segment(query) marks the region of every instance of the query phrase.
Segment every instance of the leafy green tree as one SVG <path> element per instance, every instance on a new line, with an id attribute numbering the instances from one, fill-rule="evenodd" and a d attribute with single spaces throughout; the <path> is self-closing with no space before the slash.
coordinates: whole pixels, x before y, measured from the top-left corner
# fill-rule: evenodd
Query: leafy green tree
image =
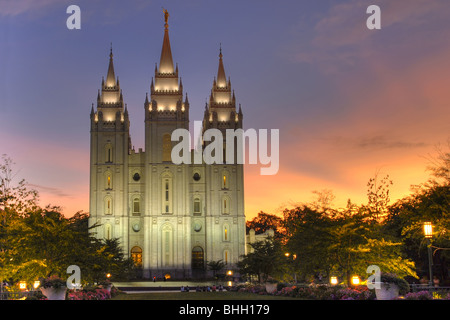
<path id="1" fill-rule="evenodd" d="M 207 265 L 210 270 L 214 272 L 213 273 L 214 278 L 216 277 L 217 273 L 218 272 L 222 270 L 225 266 L 225 264 L 222 259 L 217 261 L 213 261 L 207 262 Z"/>
<path id="2" fill-rule="evenodd" d="M 255 217 L 250 221 L 247 221 L 246 226 L 247 226 L 247 230 L 254 229 L 256 234 L 260 234 L 264 233 L 270 229 L 274 231 L 275 238 L 280 239 L 281 237 L 281 217 L 271 214 L 265 213 L 262 211 Z"/>
<path id="3" fill-rule="evenodd" d="M 423 277 L 428 278 L 428 267 L 427 244 L 423 231 L 423 224 L 428 221 L 433 223 L 433 228 L 432 246 L 433 252 L 433 274 L 441 279 L 441 284 L 450 285 L 450 276 L 449 272 L 450 262 L 450 170 L 450 152 L 438 149 L 436 155 L 430 158 L 430 162 L 428 169 L 431 174 L 429 179 L 424 183 L 413 188 L 413 193 L 392 205 L 384 227 L 386 232 L 394 235 L 402 239 L 404 250 L 410 258 L 416 263 L 418 270 L 418 274 Z"/>
<path id="4" fill-rule="evenodd" d="M 378 171 L 373 178 L 370 178 L 367 184 L 368 189 L 367 192 L 368 200 L 368 204 L 364 207 L 368 212 L 373 220 L 380 222 L 385 218 L 388 213 L 389 209 L 388 205 L 390 201 L 390 191 L 389 187 L 394 183 L 390 180 L 389 175 L 387 175 L 381 179 L 378 178 Z"/>
<path id="5" fill-rule="evenodd" d="M 68 266 L 75 265 L 80 266 L 82 282 L 87 283 L 97 282 L 105 278 L 106 273 L 110 273 L 116 278 L 130 273 L 132 269 L 131 259 L 125 259 L 119 241 L 115 239 L 103 241 L 95 238 L 90 231 L 99 225 L 88 227 L 88 214 L 80 212 L 76 213 L 73 217 L 67 218 L 60 213 L 60 208 L 49 206 L 43 209 L 37 205 L 38 193 L 34 190 L 29 190 L 24 179 L 15 184 L 15 175 L 12 168 L 13 163 L 10 158 L 3 156 L 3 161 L 0 166 L 0 281 L 7 280 L 11 282 L 22 280 L 29 282 L 52 275 L 57 275 L 63 278 L 68 276 L 66 272 Z"/>
<path id="6" fill-rule="evenodd" d="M 251 277 L 255 275 L 260 283 L 265 282 L 270 278 L 280 278 L 285 274 L 286 262 L 281 243 L 280 241 L 273 238 L 269 238 L 264 241 L 259 241 L 251 244 L 253 251 L 244 256 L 242 260 L 238 262 L 238 268 L 240 269 L 240 273 Z"/>
<path id="7" fill-rule="evenodd" d="M 332 224 L 332 220 L 329 216 L 309 207 L 305 205 L 304 206 L 289 210 L 284 211 L 284 219 L 283 221 L 287 236 L 286 249 L 291 255 L 296 257 L 293 263 L 296 270 L 302 280 L 321 274 L 327 275 L 331 267 L 331 260 L 330 245 L 332 240 L 330 232 Z"/>
<path id="8" fill-rule="evenodd" d="M 352 276 L 357 275 L 364 276 L 368 265 L 377 265 L 385 272 L 397 272 L 399 276 L 415 275 L 413 262 L 405 258 L 402 250 L 402 243 L 396 242 L 394 238 L 383 235 L 380 228 L 367 211 L 354 205 L 349 202 L 348 208 L 338 211 L 318 211 L 306 206 L 284 211 L 284 221 L 288 238 L 286 246 L 288 250 L 296 255 L 296 263 L 297 271 L 303 280 L 320 276 L 327 278 L 333 274 L 345 279 L 349 283 Z"/>

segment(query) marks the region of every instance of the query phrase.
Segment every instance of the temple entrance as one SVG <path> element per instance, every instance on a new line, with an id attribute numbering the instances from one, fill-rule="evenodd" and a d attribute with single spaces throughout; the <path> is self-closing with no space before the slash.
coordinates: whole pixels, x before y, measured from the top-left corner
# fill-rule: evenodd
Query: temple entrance
<path id="1" fill-rule="evenodd" d="M 204 252 L 202 248 L 198 246 L 197 246 L 192 249 L 192 260 L 191 264 L 192 268 L 192 276 L 195 278 L 199 278 L 204 276 L 205 265 L 204 264 Z"/>
<path id="2" fill-rule="evenodd" d="M 135 270 L 136 272 L 135 277 L 138 279 L 142 278 L 143 274 L 142 269 L 143 265 L 142 264 L 142 250 L 140 247 L 136 246 L 131 249 L 131 258 L 133 261 L 135 266 Z"/>

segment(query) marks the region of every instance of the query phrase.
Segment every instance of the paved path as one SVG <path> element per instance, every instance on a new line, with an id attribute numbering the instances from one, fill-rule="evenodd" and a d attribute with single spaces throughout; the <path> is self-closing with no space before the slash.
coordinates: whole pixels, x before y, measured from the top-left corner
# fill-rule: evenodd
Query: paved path
<path id="1" fill-rule="evenodd" d="M 133 293 L 156 292 L 169 292 L 180 291 L 182 286 L 186 287 L 187 285 L 190 289 L 190 292 L 194 292 L 197 286 L 203 287 L 216 285 L 218 287 L 221 283 L 224 287 L 231 284 L 227 282 L 203 281 L 143 281 L 133 281 L 131 282 L 113 282 L 113 285 L 117 288 L 121 290 L 129 293 Z"/>

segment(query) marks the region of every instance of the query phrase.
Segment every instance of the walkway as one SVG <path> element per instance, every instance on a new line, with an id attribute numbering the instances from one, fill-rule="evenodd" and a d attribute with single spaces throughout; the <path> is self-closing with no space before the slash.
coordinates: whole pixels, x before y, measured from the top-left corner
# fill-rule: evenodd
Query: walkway
<path id="1" fill-rule="evenodd" d="M 113 282 L 113 285 L 120 290 L 129 293 L 159 292 L 166 291 L 172 292 L 175 291 L 180 291 L 182 286 L 186 287 L 187 285 L 190 289 L 190 292 L 195 292 L 196 286 L 203 287 L 209 286 L 211 287 L 214 285 L 219 286 L 221 283 L 224 287 L 231 284 L 230 283 L 210 281 L 172 281 L 168 280 L 166 281 L 141 281 L 119 282 Z"/>

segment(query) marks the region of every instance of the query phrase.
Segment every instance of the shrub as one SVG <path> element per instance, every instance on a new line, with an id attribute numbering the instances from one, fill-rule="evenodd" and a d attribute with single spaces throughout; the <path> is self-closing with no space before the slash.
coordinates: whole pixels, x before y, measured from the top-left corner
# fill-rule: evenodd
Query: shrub
<path id="1" fill-rule="evenodd" d="M 66 282 L 57 276 L 55 275 L 53 275 L 48 278 L 41 280 L 41 286 L 44 288 L 51 288 L 49 287 L 56 288 L 66 287 Z"/>
<path id="2" fill-rule="evenodd" d="M 79 290 L 75 291 L 73 290 L 69 291 L 68 296 L 68 300 L 106 300 L 111 298 L 111 295 L 109 291 L 105 289 L 82 289 L 84 290 Z"/>
<path id="3" fill-rule="evenodd" d="M 417 292 L 413 292 L 409 293 L 404 296 L 404 299 L 409 300 L 431 300 L 433 299 L 433 295 L 428 291 L 421 291 Z"/>
<path id="4" fill-rule="evenodd" d="M 404 295 L 408 293 L 410 291 L 410 287 L 407 281 L 399 277 L 395 274 L 389 273 L 381 273 L 380 278 L 381 283 L 393 284 L 397 285 L 399 289 L 399 293 L 400 295 Z"/>

